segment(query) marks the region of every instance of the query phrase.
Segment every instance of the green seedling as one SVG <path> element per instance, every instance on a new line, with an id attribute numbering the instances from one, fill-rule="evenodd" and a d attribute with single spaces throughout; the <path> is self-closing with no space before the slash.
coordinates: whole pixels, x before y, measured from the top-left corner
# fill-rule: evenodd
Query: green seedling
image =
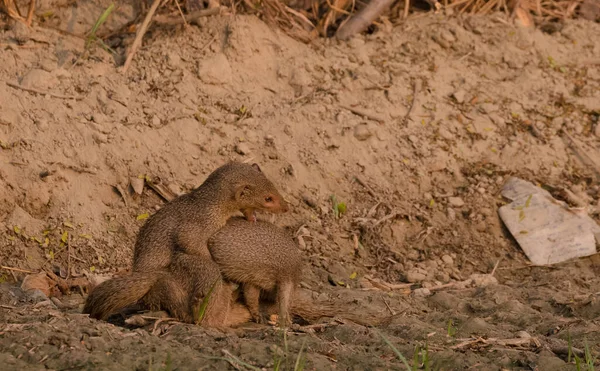
<path id="1" fill-rule="evenodd" d="M 103 41 L 98 38 L 96 34 L 99 28 L 106 22 L 108 18 L 115 8 L 115 4 L 111 3 L 108 7 L 100 16 L 95 23 L 92 28 L 89 32 L 86 38 L 85 45 L 85 50 L 88 51 L 94 43 L 99 43 L 105 50 L 109 51 L 114 54 L 116 54 L 116 52 L 106 45 Z"/>
<path id="2" fill-rule="evenodd" d="M 411 367 L 406 359 L 398 349 L 380 332 L 376 330 L 375 330 L 380 336 L 384 341 L 392 350 L 396 355 L 400 361 L 404 364 L 407 370 L 410 371 L 416 370 L 416 368 L 415 368 L 411 368 Z M 414 362 L 415 366 L 416 367 L 416 362 Z"/>
<path id="3" fill-rule="evenodd" d="M 214 289 L 218 282 L 218 280 L 216 280 L 209 290 L 208 292 L 203 299 L 198 309 L 196 317 L 196 324 L 199 325 L 202 321 L 205 315 L 206 310 L 211 296 Z"/>
<path id="4" fill-rule="evenodd" d="M 597 358 L 592 355 L 588 342 L 584 340 L 585 345 L 584 352 L 584 358 L 583 360 L 573 352 L 572 341 L 571 336 L 569 331 L 568 334 L 568 353 L 567 362 L 571 364 L 571 360 L 573 360 L 575 364 L 577 371 L 584 371 L 582 370 L 590 371 L 594 371 Z"/>
<path id="5" fill-rule="evenodd" d="M 333 207 L 334 216 L 337 220 L 338 219 L 342 216 L 341 215 L 345 214 L 347 210 L 347 205 L 343 202 L 339 202 L 338 203 L 337 198 L 334 194 L 333 196 L 332 194 L 331 199 Z"/>
<path id="6" fill-rule="evenodd" d="M 304 369 L 306 358 L 303 353 L 303 352 L 305 345 L 306 340 L 304 340 L 302 344 L 301 348 L 296 359 L 296 362 L 294 367 L 294 371 L 303 371 Z"/>
<path id="7" fill-rule="evenodd" d="M 449 319 L 447 327 L 447 335 L 450 337 L 454 337 L 456 334 L 457 330 L 452 319 Z"/>

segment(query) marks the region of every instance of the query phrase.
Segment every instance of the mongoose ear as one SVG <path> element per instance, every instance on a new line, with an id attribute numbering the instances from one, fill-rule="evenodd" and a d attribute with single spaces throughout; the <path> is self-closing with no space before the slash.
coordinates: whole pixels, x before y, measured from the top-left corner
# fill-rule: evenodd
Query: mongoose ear
<path id="1" fill-rule="evenodd" d="M 236 200 L 239 200 L 249 193 L 251 191 L 251 187 L 247 184 L 241 184 L 243 185 L 239 185 L 236 187 L 235 196 Z"/>
<path id="2" fill-rule="evenodd" d="M 262 173 L 262 171 L 258 164 L 256 163 L 252 163 L 254 164 L 250 165 L 258 171 Z"/>

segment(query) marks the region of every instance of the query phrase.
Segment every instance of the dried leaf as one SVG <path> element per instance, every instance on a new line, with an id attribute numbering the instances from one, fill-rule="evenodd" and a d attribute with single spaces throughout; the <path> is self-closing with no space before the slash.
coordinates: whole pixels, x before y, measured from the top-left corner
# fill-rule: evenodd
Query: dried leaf
<path id="1" fill-rule="evenodd" d="M 357 272 L 353 272 L 350 276 L 349 278 L 353 280 L 357 277 Z"/>
<path id="2" fill-rule="evenodd" d="M 66 244 L 68 239 L 68 232 L 66 231 L 65 230 L 62 234 L 61 238 L 61 242 Z"/>

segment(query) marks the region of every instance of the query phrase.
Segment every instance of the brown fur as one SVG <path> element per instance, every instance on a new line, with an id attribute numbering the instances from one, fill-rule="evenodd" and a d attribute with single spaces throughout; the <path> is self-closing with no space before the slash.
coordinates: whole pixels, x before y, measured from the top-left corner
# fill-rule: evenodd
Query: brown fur
<path id="1" fill-rule="evenodd" d="M 208 176 L 201 186 L 189 193 L 181 196 L 168 203 L 149 219 L 140 230 L 135 244 L 132 275 L 115 278 L 104 282 L 93 289 L 86 301 L 83 312 L 94 318 L 103 319 L 127 306 L 132 305 L 140 300 L 149 308 L 166 310 L 174 317 L 187 322 L 193 322 L 192 303 L 200 302 L 214 284 L 203 322 L 206 326 L 221 326 L 227 323 L 231 295 L 233 291 L 231 285 L 223 282 L 218 266 L 211 258 L 206 245 L 208 238 L 225 225 L 227 220 L 239 210 L 249 219 L 255 221 L 254 210 L 262 210 L 276 213 L 288 211 L 288 206 L 271 181 L 267 179 L 258 166 L 232 162 L 220 167 Z"/>
<path id="2" fill-rule="evenodd" d="M 244 300 L 253 319 L 258 322 L 265 322 L 266 315 L 278 313 L 280 325 L 285 327 L 291 324 L 290 315 L 299 316 L 310 323 L 322 317 L 341 317 L 363 325 L 373 325 L 380 320 L 374 317 L 357 316 L 332 304 L 317 304 L 301 299 L 296 295 L 296 287 L 300 281 L 302 270 L 302 254 L 291 236 L 284 230 L 266 222 L 248 223 L 240 218 L 231 218 L 226 225 L 208 240 L 208 248 L 224 279 L 240 284 L 244 295 Z M 238 315 L 244 311 L 236 307 L 236 314 L 229 314 L 226 324 L 232 326 L 245 322 L 248 314 Z"/>
<path id="3" fill-rule="evenodd" d="M 285 325 L 289 324 L 289 311 L 290 301 L 294 294 L 295 288 L 300 280 L 302 265 L 302 255 L 290 235 L 284 230 L 264 221 L 249 223 L 240 218 L 231 218 L 226 225 L 210 238 L 208 242 L 208 248 L 222 275 L 225 279 L 242 284 L 245 302 L 253 318 L 258 322 L 266 322 L 260 314 L 259 300 L 262 290 L 276 294 L 277 299 L 280 324 Z"/>

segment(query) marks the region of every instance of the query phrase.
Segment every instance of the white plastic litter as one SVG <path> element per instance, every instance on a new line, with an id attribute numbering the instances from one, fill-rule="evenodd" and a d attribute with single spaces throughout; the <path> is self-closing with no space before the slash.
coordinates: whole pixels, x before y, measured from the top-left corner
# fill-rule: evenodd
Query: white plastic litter
<path id="1" fill-rule="evenodd" d="M 553 198 L 549 192 L 526 181 L 512 176 L 506 181 L 501 194 L 513 202 L 498 209 L 500 217 L 519 244 L 530 261 L 535 265 L 549 265 L 565 261 L 570 259 L 592 255 L 597 252 L 597 245 L 600 241 L 600 226 L 586 214 L 585 209 L 579 209 L 569 208 L 567 204 Z"/>

